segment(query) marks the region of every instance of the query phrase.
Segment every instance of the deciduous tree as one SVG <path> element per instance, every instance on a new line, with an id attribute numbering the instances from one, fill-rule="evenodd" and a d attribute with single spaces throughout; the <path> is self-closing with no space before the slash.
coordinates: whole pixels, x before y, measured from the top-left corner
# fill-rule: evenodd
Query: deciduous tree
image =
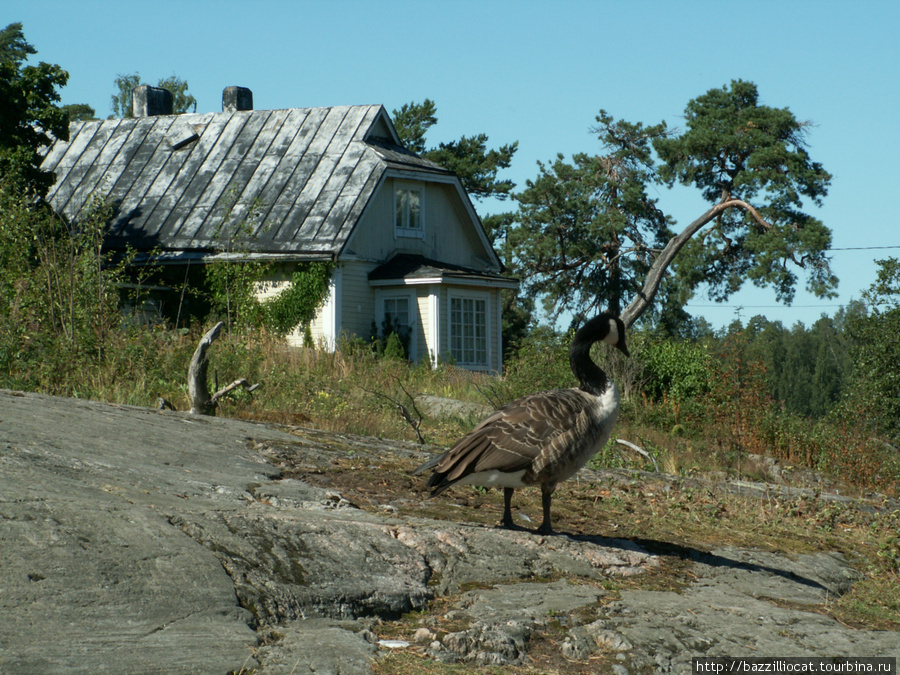
<path id="1" fill-rule="evenodd" d="M 50 146 L 54 139 L 68 140 L 68 114 L 57 105 L 60 99 L 59 89 L 68 81 L 68 73 L 57 65 L 41 62 L 36 66 L 24 66 L 25 59 L 37 51 L 25 40 L 21 23 L 13 23 L 0 32 L 0 179 L 18 192 L 43 198 L 54 181 L 54 175 L 41 170 L 41 148 Z"/>
<path id="2" fill-rule="evenodd" d="M 110 104 L 113 111 L 109 118 L 129 118 L 133 117 L 132 108 L 132 90 L 141 84 L 141 75 L 136 72 L 131 74 L 118 74 L 114 81 L 116 92 L 112 95 Z M 175 75 L 166 78 L 161 78 L 156 86 L 171 91 L 174 97 L 173 108 L 173 114 L 179 114 L 197 111 L 197 101 L 188 91 L 188 82 Z"/>

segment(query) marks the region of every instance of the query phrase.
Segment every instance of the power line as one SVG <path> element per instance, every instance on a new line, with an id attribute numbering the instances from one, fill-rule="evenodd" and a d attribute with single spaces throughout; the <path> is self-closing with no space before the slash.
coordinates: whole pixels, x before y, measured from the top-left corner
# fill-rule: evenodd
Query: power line
<path id="1" fill-rule="evenodd" d="M 685 307 L 694 308 L 731 308 L 754 309 L 766 308 L 769 309 L 794 309 L 817 308 L 829 308 L 842 307 L 847 306 L 842 304 L 825 304 L 803 305 L 742 305 L 726 304 L 704 305 L 699 305 L 688 303 Z"/>
<path id="2" fill-rule="evenodd" d="M 896 249 L 900 249 L 900 246 L 870 246 L 868 247 L 841 247 L 835 248 L 825 249 L 825 252 L 840 251 L 867 250 L 875 250 Z"/>

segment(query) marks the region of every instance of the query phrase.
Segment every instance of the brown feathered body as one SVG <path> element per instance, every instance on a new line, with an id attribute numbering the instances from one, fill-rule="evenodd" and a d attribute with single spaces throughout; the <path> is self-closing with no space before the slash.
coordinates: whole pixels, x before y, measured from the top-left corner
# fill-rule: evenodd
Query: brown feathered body
<path id="1" fill-rule="evenodd" d="M 628 354 L 621 320 L 611 315 L 602 314 L 587 323 L 577 332 L 570 349 L 570 365 L 582 385 L 578 388 L 549 390 L 529 395 L 504 406 L 490 415 L 446 452 L 430 460 L 415 470 L 415 474 L 434 469 L 427 483 L 433 497 L 456 483 L 504 487 L 505 504 L 503 525 L 512 527 L 510 502 L 514 488 L 541 485 L 544 519 L 539 531 L 550 533 L 550 498 L 558 483 L 571 477 L 589 461 L 608 441 L 619 412 L 619 396 L 616 386 L 591 359 L 589 353 L 593 343 L 602 340 Z"/>
<path id="2" fill-rule="evenodd" d="M 455 483 L 516 488 L 539 484 L 551 489 L 571 477 L 591 459 L 607 442 L 618 415 L 619 397 L 614 383 L 610 382 L 606 391 L 599 397 L 579 389 L 559 389 L 532 394 L 513 402 L 494 412 L 444 454 L 419 468 L 417 473 L 431 468 L 435 470 L 428 482 L 433 497 Z"/>

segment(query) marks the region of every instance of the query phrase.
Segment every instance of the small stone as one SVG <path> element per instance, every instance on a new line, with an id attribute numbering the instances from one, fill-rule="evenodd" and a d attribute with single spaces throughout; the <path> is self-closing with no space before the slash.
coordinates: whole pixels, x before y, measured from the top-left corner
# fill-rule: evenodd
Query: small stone
<path id="1" fill-rule="evenodd" d="M 435 633 L 427 628 L 423 627 L 416 630 L 413 636 L 413 641 L 417 643 L 431 643 L 435 641 L 436 637 Z"/>

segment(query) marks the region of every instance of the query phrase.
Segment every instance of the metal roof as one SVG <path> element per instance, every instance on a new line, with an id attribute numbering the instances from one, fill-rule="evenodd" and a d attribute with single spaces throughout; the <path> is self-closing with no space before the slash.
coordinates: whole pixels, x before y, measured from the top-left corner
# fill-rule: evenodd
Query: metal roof
<path id="1" fill-rule="evenodd" d="M 107 246 L 122 249 L 126 243 L 139 250 L 182 251 L 241 249 L 258 253 L 339 254 L 386 172 L 393 170 L 422 173 L 446 179 L 453 174 L 401 147 L 389 117 L 381 105 L 170 115 L 72 123 L 69 142 L 56 142 L 49 150 L 41 167 L 58 175 L 48 197 L 56 210 L 74 221 L 94 194 L 109 198 L 117 208 Z"/>
<path id="2" fill-rule="evenodd" d="M 480 285 L 488 284 L 506 288 L 518 288 L 518 281 L 498 273 L 475 269 L 431 259 L 418 254 L 408 254 L 400 253 L 368 273 L 368 280 L 372 286 L 421 284 L 429 283 L 465 283 L 476 282 Z"/>

